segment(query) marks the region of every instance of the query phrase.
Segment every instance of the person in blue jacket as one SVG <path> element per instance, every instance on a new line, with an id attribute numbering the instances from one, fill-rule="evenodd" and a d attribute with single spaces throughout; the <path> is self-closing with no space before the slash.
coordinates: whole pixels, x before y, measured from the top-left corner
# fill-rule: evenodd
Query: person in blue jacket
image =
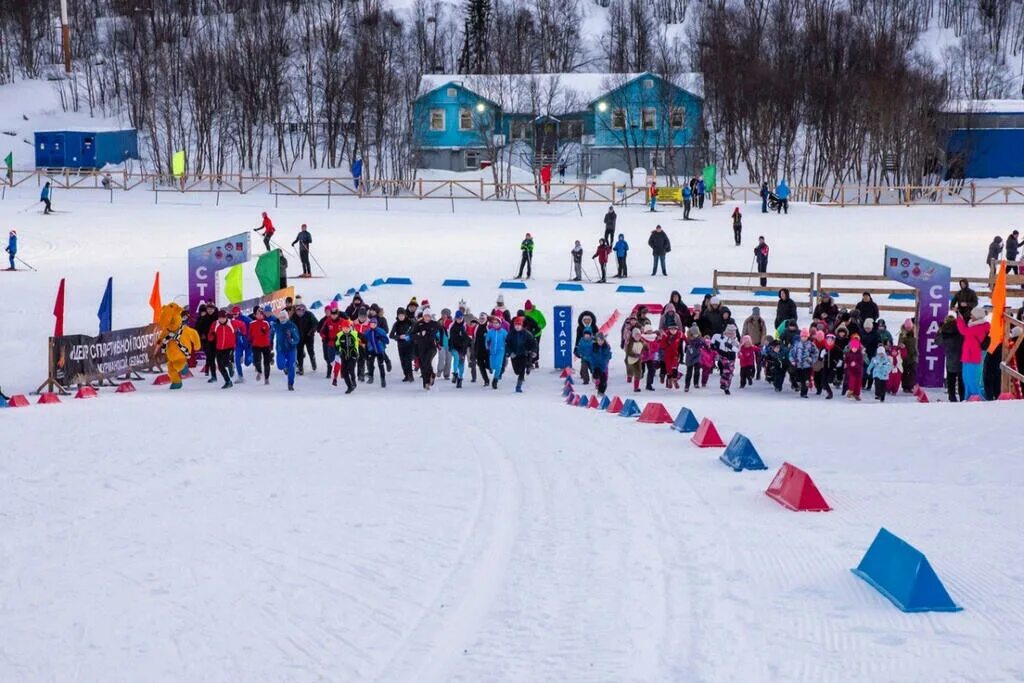
<path id="1" fill-rule="evenodd" d="M 286 372 L 288 377 L 288 390 L 293 392 L 296 369 L 297 348 L 300 342 L 300 336 L 297 326 L 290 319 L 287 312 L 283 310 L 279 312 L 277 321 L 274 325 L 275 348 L 277 357 L 276 362 L 278 369 Z"/>
<path id="2" fill-rule="evenodd" d="M 357 156 L 351 167 L 351 172 L 353 177 L 355 190 L 359 191 L 363 165 L 362 158 Z"/>
<path id="3" fill-rule="evenodd" d="M 39 200 L 45 204 L 44 214 L 48 214 L 53 213 L 51 202 L 51 184 L 48 180 L 42 189 Z"/>
<path id="4" fill-rule="evenodd" d="M 595 386 L 599 395 L 603 396 L 607 388 L 609 364 L 612 356 L 612 351 L 603 333 L 598 332 L 595 339 L 588 356 L 588 361 L 593 375 Z"/>
<path id="5" fill-rule="evenodd" d="M 626 257 L 629 249 L 629 245 L 625 240 L 624 235 L 620 234 L 613 248 L 616 254 L 617 260 L 617 273 L 615 277 L 620 278 L 627 277 L 627 266 Z"/>
<path id="6" fill-rule="evenodd" d="M 688 184 L 684 184 L 682 189 L 683 207 L 684 210 L 683 215 L 683 220 L 689 220 L 689 216 L 693 197 L 693 192 Z"/>
<path id="7" fill-rule="evenodd" d="M 788 198 L 790 190 L 785 180 L 782 179 L 777 186 L 775 194 L 779 200 L 779 207 L 776 213 L 781 213 L 783 210 L 788 215 Z"/>
<path id="8" fill-rule="evenodd" d="M 368 319 L 368 326 L 364 333 L 364 337 L 366 352 L 366 370 L 368 382 L 372 384 L 374 377 L 374 366 L 378 367 L 381 387 L 386 388 L 385 368 L 386 350 L 389 341 L 387 332 L 379 326 L 379 321 L 375 316 Z"/>
<path id="9" fill-rule="evenodd" d="M 699 178 L 696 185 L 696 208 L 703 209 L 704 202 L 706 191 L 706 186 L 703 178 Z"/>
<path id="10" fill-rule="evenodd" d="M 12 271 L 16 270 L 15 265 L 15 258 L 17 251 L 17 234 L 15 230 L 11 230 L 9 234 L 8 244 L 5 250 L 8 254 L 9 263 L 9 267 L 7 270 Z"/>
<path id="11" fill-rule="evenodd" d="M 506 340 L 508 333 L 497 317 L 492 315 L 489 319 L 487 332 L 485 338 L 485 343 L 488 354 L 490 366 L 493 372 L 491 385 L 492 389 L 496 389 L 504 369 L 506 358 Z"/>
<path id="12" fill-rule="evenodd" d="M 237 377 L 236 383 L 244 383 L 243 365 L 252 366 L 253 350 L 248 335 L 249 326 L 252 322 L 251 318 L 243 314 L 240 306 L 233 306 L 232 311 L 232 325 L 235 331 L 236 340 L 234 356 L 235 373 Z"/>

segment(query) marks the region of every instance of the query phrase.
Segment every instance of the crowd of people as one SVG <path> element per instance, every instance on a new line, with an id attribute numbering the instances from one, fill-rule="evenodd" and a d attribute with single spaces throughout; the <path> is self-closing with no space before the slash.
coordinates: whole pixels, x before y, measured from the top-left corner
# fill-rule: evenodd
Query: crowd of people
<path id="1" fill-rule="evenodd" d="M 294 390 L 296 375 L 306 375 L 307 362 L 311 374 L 318 373 L 318 355 L 321 360 L 325 379 L 336 387 L 340 378 L 350 394 L 362 383 L 384 387 L 394 367 L 389 347 L 397 348 L 398 370 L 404 383 L 416 382 L 414 372 L 419 372 L 423 390 L 430 390 L 440 378 L 461 390 L 464 380 L 497 390 L 509 364 L 515 377 L 515 391 L 520 393 L 531 370 L 539 367 L 538 345 L 547 323 L 544 314 L 528 300 L 514 315 L 505 306 L 504 296 L 499 295 L 491 312 L 474 315 L 462 300 L 454 311 L 444 307 L 436 316 L 426 299 L 420 304 L 414 296 L 405 307 L 399 307 L 390 323 L 380 305 L 364 302 L 358 293 L 344 309 L 336 301 L 328 304 L 321 319 L 305 306 L 301 296 L 287 300 L 284 309 L 273 315 L 270 305 L 243 312 L 237 305 L 229 310 L 209 303 L 201 306 L 193 324 L 202 341 L 205 363 L 201 371 L 211 384 L 222 380 L 224 390 L 245 381 L 246 369 L 251 367 L 257 383 L 270 384 L 273 363 L 287 378 L 287 390 Z"/>
<path id="2" fill-rule="evenodd" d="M 705 389 L 717 370 L 719 390 L 730 396 L 737 371 L 741 390 L 763 380 L 781 393 L 787 385 L 803 399 L 812 392 L 831 400 L 836 392 L 856 402 L 869 390 L 877 401 L 884 402 L 887 395 L 914 394 L 917 387 L 918 342 L 915 319 L 906 319 L 891 331 L 868 291 L 852 309 L 841 308 L 825 293 L 813 309 L 811 325 L 800 328 L 797 307 L 786 289 L 781 290 L 771 326 L 756 306 L 742 322 L 733 319 L 731 310 L 715 296 L 706 295 L 699 306 L 691 309 L 676 291 L 655 317 L 646 306 L 638 306 L 621 325 L 619 345 L 625 377 L 635 392 L 656 390 L 655 384 L 669 390 Z M 947 396 L 951 403 L 977 397 L 991 401 L 999 396 L 1000 354 L 987 354 L 989 326 L 986 309 L 977 306 L 977 296 L 963 280 L 939 337 L 946 352 Z M 613 354 L 606 333 L 601 331 L 593 312 L 586 310 L 578 315 L 574 354 L 580 365 L 580 378 L 585 385 L 593 381 L 599 395 L 606 391 Z M 1024 367 L 1024 357 L 1016 359 L 1019 367 Z"/>

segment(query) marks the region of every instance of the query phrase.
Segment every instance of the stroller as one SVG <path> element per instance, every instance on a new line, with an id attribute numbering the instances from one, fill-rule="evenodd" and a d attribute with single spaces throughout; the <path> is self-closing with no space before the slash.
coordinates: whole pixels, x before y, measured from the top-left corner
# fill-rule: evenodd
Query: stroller
<path id="1" fill-rule="evenodd" d="M 769 211 L 773 211 L 778 212 L 782 204 L 782 200 L 774 193 L 776 192 L 769 191 L 767 200 L 767 204 Z"/>

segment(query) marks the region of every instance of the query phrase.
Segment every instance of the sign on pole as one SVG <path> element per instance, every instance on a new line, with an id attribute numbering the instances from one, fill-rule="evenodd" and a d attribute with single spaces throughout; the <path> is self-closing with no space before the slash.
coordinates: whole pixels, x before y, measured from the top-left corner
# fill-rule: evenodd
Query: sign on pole
<path id="1" fill-rule="evenodd" d="M 572 366 L 572 351 L 573 347 L 572 332 L 572 306 L 554 306 L 554 365 L 557 370 Z"/>
<path id="2" fill-rule="evenodd" d="M 942 388 L 945 372 L 945 354 L 939 339 L 940 327 L 949 308 L 951 271 L 949 267 L 894 247 L 886 245 L 885 250 L 884 276 L 915 288 L 918 292 L 919 305 L 917 318 L 918 336 L 918 358 L 917 379 L 920 387 L 933 388 Z"/>
<path id="3" fill-rule="evenodd" d="M 197 310 L 200 302 L 217 302 L 215 272 L 248 261 L 250 253 L 250 233 L 245 232 L 188 249 L 188 281 L 189 311 L 194 314 Z"/>

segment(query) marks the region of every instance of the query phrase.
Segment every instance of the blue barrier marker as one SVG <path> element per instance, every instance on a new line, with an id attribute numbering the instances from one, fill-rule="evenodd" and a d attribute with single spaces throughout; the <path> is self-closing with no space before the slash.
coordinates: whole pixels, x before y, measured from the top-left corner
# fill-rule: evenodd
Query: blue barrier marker
<path id="1" fill-rule="evenodd" d="M 616 290 L 616 292 L 623 293 L 644 293 L 645 291 L 644 287 L 640 285 L 619 285 Z"/>
<path id="2" fill-rule="evenodd" d="M 556 291 L 584 291 L 583 285 L 576 283 L 558 283 L 555 288 Z"/>
<path id="3" fill-rule="evenodd" d="M 407 277 L 389 277 L 385 280 L 384 284 L 389 285 L 409 285 L 413 284 L 411 279 Z"/>
<path id="4" fill-rule="evenodd" d="M 524 290 L 528 288 L 525 282 L 517 281 L 502 281 L 499 286 L 499 289 L 507 289 Z"/>
<path id="5" fill-rule="evenodd" d="M 470 287 L 470 282 L 465 279 L 445 279 L 442 284 L 442 286 L 447 287 Z"/>

